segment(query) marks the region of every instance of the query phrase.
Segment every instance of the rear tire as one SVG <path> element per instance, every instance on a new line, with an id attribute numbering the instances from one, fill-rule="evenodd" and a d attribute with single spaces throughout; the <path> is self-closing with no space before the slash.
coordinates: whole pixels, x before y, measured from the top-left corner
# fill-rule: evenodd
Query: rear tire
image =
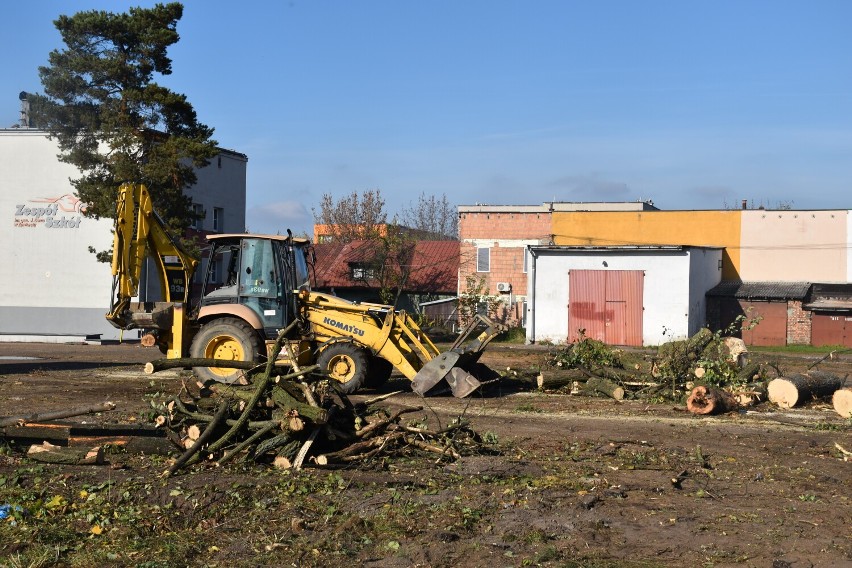
<path id="1" fill-rule="evenodd" d="M 320 353 L 317 360 L 320 369 L 327 372 L 330 378 L 335 381 L 342 392 L 346 394 L 353 394 L 364 384 L 368 374 L 368 355 L 364 349 L 356 347 L 348 343 L 337 343 L 329 346 Z"/>
<path id="2" fill-rule="evenodd" d="M 234 361 L 255 361 L 259 359 L 262 342 L 254 329 L 244 321 L 236 318 L 220 318 L 204 324 L 193 339 L 190 349 L 190 355 L 194 358 L 213 358 Z M 193 370 L 198 378 L 205 382 L 211 380 L 218 382 L 229 384 L 241 381 L 245 376 L 245 371 L 236 369 L 208 367 L 194 367 Z"/>

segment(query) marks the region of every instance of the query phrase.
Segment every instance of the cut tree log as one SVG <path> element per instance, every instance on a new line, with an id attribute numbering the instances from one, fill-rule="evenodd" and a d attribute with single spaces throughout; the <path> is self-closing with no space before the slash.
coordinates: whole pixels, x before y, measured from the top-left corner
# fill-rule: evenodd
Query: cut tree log
<path id="1" fill-rule="evenodd" d="M 750 383 L 760 379 L 761 369 L 761 364 L 754 362 L 756 363 L 748 363 L 738 372 L 737 377 L 738 382 Z"/>
<path id="2" fill-rule="evenodd" d="M 733 393 L 740 407 L 748 407 L 767 399 L 767 389 L 765 383 L 754 383 L 738 389 L 733 392 Z"/>
<path id="3" fill-rule="evenodd" d="M 569 369 L 563 370 L 542 370 L 535 380 L 539 390 L 554 390 L 566 387 L 571 387 L 575 381 L 585 381 L 587 377 L 583 372 L 578 369 Z"/>
<path id="4" fill-rule="evenodd" d="M 847 386 L 834 392 L 832 400 L 835 411 L 843 418 L 852 418 L 852 386 Z"/>
<path id="5" fill-rule="evenodd" d="M 261 362 L 230 360 L 224 360 L 208 358 L 180 358 L 176 359 L 158 359 L 145 364 L 144 369 L 145 374 L 153 374 L 165 370 L 180 368 L 190 369 L 196 367 L 233 368 L 233 369 L 250 370 L 259 369 L 264 367 L 266 363 Z"/>
<path id="6" fill-rule="evenodd" d="M 27 416 L 9 417 L 4 417 L 0 418 L 0 426 L 22 425 L 29 422 L 39 422 L 48 421 L 71 417 L 108 411 L 115 409 L 116 405 L 112 402 L 106 402 L 92 406 L 33 414 Z"/>
<path id="7" fill-rule="evenodd" d="M 731 411 L 738 408 L 738 404 L 736 398 L 729 392 L 713 387 L 701 385 L 694 387 L 690 395 L 687 400 L 687 408 L 692 414 L 705 415 L 717 414 Z"/>
<path id="8" fill-rule="evenodd" d="M 28 458 L 44 463 L 71 465 L 100 465 L 105 463 L 103 451 L 101 447 L 96 447 L 87 449 L 58 446 L 45 442 L 39 445 L 34 445 L 30 447 L 27 453 Z"/>
<path id="9" fill-rule="evenodd" d="M 829 373 L 816 371 L 810 371 L 806 374 L 775 378 L 768 385 L 768 397 L 770 401 L 776 404 L 781 408 L 789 409 L 809 400 L 830 396 L 843 386 L 844 378 Z"/>
<path id="10" fill-rule="evenodd" d="M 620 401 L 624 399 L 624 389 L 615 383 L 606 379 L 594 377 L 589 377 L 586 382 L 586 388 L 606 395 L 607 396 L 616 400 Z"/>

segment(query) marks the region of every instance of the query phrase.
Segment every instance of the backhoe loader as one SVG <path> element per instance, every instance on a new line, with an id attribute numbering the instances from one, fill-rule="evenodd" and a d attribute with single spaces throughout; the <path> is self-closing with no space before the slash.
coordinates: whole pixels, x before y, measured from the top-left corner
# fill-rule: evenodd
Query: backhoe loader
<path id="1" fill-rule="evenodd" d="M 468 396 L 482 384 L 472 373 L 490 372 L 477 361 L 488 343 L 504 329 L 482 315 L 474 319 L 448 351 L 441 352 L 406 312 L 387 305 L 351 302 L 337 297 L 311 291 L 309 273 L 310 241 L 289 235 L 223 234 L 208 235 L 209 255 L 199 294 L 193 298 L 190 286 L 199 263 L 174 237 L 154 209 L 146 186 L 138 184 L 123 184 L 118 191 L 112 262 L 113 290 L 107 320 L 118 329 L 144 329 L 143 345 L 157 345 L 168 358 L 212 358 L 229 361 L 263 361 L 283 329 L 289 349 L 282 364 L 299 366 L 317 364 L 348 394 L 366 386 L 377 386 L 388 379 L 395 369 L 411 381 L 413 391 L 423 395 L 444 381 L 458 397 Z M 162 302 L 136 302 L 145 258 L 152 257 L 159 278 Z M 243 371 L 221 367 L 193 367 L 198 378 L 232 384 L 243 379 Z"/>

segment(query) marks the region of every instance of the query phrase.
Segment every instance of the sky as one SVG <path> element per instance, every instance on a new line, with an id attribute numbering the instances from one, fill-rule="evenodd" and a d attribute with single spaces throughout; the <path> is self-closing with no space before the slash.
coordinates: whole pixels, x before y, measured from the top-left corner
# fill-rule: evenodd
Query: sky
<path id="1" fill-rule="evenodd" d="M 260 1 L 188 0 L 177 28 L 182 39 L 170 49 L 173 73 L 155 80 L 188 98 L 202 122 L 214 128 L 219 146 L 247 154 L 247 229 L 253 232 L 312 233 L 313 213 L 324 193 L 336 198 L 370 189 L 381 189 L 390 216 L 416 203 L 420 194 L 444 196 L 455 205 L 537 205 L 551 201 L 651 201 L 661 209 L 719 209 L 749 206 L 852 209 L 852 2 L 841 0 L 722 0 L 699 2 L 652 0 L 431 0 L 322 0 Z M 52 22 L 58 15 L 93 9 L 121 12 L 132 6 L 153 6 L 155 2 L 31 0 L 6 4 L 0 44 L 0 128 L 19 121 L 19 91 L 42 92 L 37 68 L 47 63 L 49 51 L 64 47 Z"/>

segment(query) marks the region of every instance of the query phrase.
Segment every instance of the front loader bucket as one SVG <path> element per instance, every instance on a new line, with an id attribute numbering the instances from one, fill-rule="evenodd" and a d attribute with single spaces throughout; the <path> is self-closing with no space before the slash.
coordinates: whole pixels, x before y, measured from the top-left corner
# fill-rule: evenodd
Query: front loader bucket
<path id="1" fill-rule="evenodd" d="M 486 317 L 478 314 L 460 335 L 449 351 L 440 354 L 424 365 L 412 380 L 412 390 L 423 396 L 444 379 L 456 397 L 462 398 L 468 396 L 480 387 L 482 383 L 469 372 L 477 362 L 487 344 L 505 329 L 504 325 L 496 324 Z"/>
<path id="2" fill-rule="evenodd" d="M 447 376 L 457 363 L 460 357 L 460 353 L 453 351 L 448 351 L 437 356 L 422 367 L 412 380 L 412 390 L 419 395 L 423 396 Z"/>
<path id="3" fill-rule="evenodd" d="M 447 383 L 455 397 L 460 398 L 466 397 L 478 389 L 482 384 L 470 371 L 475 365 L 481 353 L 461 353 L 454 351 L 447 351 L 437 356 L 423 367 L 412 380 L 412 391 L 423 396 L 443 380 Z"/>
<path id="4" fill-rule="evenodd" d="M 482 383 L 465 370 L 455 366 L 448 374 L 445 378 L 451 389 L 454 396 L 458 398 L 462 398 L 466 397 L 478 389 Z"/>

